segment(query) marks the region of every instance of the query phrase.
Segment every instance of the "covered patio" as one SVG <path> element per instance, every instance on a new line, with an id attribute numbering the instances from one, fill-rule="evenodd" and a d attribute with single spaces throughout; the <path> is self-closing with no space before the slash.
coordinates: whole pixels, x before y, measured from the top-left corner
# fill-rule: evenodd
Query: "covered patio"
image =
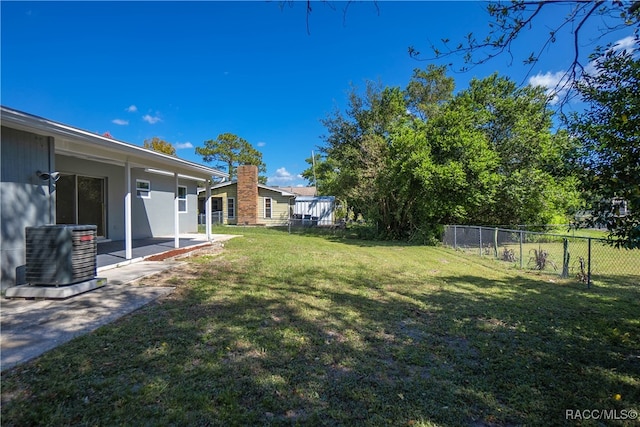
<path id="1" fill-rule="evenodd" d="M 1 106 L 2 132 L 2 167 L 0 207 L 2 222 L 0 241 L 0 291 L 4 292 L 9 288 L 26 284 L 26 228 L 53 225 L 95 225 L 99 242 L 98 268 L 122 265 L 173 249 L 177 252 L 191 246 L 207 243 L 211 238 L 211 186 L 215 182 L 229 178 L 227 174 L 216 169 L 109 137 Z M 204 214 L 206 221 L 205 235 L 184 237 L 185 233 L 198 233 L 198 187 L 205 189 Z"/>
<path id="2" fill-rule="evenodd" d="M 206 234 L 182 234 L 177 241 L 180 246 L 176 247 L 176 240 L 173 236 L 137 239 L 132 239 L 132 255 L 131 259 L 127 259 L 125 247 L 125 242 L 121 240 L 113 241 L 98 241 L 97 248 L 97 265 L 98 271 L 105 270 L 143 260 L 153 256 L 176 251 L 182 249 L 195 249 L 201 246 L 206 246 L 216 241 L 227 240 L 227 236 L 219 235 L 211 235 L 211 241 L 207 240 Z"/>

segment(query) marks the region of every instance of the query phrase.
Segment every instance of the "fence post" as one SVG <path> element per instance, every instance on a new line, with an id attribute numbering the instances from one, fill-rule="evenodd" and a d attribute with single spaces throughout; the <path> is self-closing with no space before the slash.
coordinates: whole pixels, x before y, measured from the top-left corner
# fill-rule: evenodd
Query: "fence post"
<path id="1" fill-rule="evenodd" d="M 455 225 L 453 226 L 454 234 L 454 250 L 457 251 L 457 226 Z"/>
<path id="2" fill-rule="evenodd" d="M 591 250 L 592 238 L 588 238 L 588 253 L 587 282 L 587 288 L 590 289 L 591 283 Z"/>
<path id="3" fill-rule="evenodd" d="M 563 266 L 562 271 L 561 278 L 568 278 L 569 274 L 569 267 L 570 255 L 568 249 L 568 238 L 563 238 Z"/>
<path id="4" fill-rule="evenodd" d="M 479 247 L 480 253 L 481 258 L 482 256 L 482 228 L 480 225 L 479 230 L 479 243 L 480 249 Z"/>
<path id="5" fill-rule="evenodd" d="M 497 258 L 498 258 L 498 230 L 497 226 L 494 230 L 494 257 Z"/>
<path id="6" fill-rule="evenodd" d="M 524 231 L 520 230 L 519 242 L 520 260 L 520 269 L 523 269 L 523 232 Z"/>

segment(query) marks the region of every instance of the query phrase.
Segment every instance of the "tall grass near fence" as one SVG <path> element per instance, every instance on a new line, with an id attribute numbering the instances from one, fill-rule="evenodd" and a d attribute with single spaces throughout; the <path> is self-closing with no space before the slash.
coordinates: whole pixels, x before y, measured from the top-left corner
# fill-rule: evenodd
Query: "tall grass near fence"
<path id="1" fill-rule="evenodd" d="M 627 250 L 613 247 L 604 239 L 498 228 L 492 227 L 450 225 L 445 227 L 442 244 L 466 253 L 498 259 L 517 268 L 539 271 L 557 275 L 561 278 L 574 279 L 590 286 L 594 283 L 611 281 L 640 285 L 640 250 Z"/>

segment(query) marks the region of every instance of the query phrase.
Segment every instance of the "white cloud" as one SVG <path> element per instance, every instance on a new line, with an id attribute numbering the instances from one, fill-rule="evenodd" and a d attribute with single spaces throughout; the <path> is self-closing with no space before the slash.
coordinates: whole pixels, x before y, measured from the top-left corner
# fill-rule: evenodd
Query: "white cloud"
<path id="1" fill-rule="evenodd" d="M 530 86 L 540 86 L 546 89 L 546 94 L 552 98 L 550 102 L 554 104 L 559 101 L 560 97 L 566 93 L 567 73 L 566 71 L 559 71 L 557 72 L 549 72 L 542 74 L 540 73 L 534 76 L 530 77 L 529 82 Z"/>
<path id="2" fill-rule="evenodd" d="M 150 124 L 155 124 L 161 121 L 162 121 L 160 117 L 156 116 L 152 116 L 148 114 L 146 115 L 144 115 L 142 119 Z"/>
<path id="3" fill-rule="evenodd" d="M 297 177 L 293 175 L 289 172 L 283 167 L 277 169 L 274 176 L 268 177 L 267 184 L 274 185 L 278 185 L 289 184 L 297 179 Z"/>
<path id="4" fill-rule="evenodd" d="M 278 177 L 281 179 L 289 180 L 294 179 L 294 176 L 283 167 L 276 169 L 276 177 Z"/>
<path id="5" fill-rule="evenodd" d="M 629 36 L 614 42 L 612 49 L 616 51 L 622 50 L 624 49 L 628 51 L 633 51 L 638 49 L 638 41 L 635 36 Z"/>
<path id="6" fill-rule="evenodd" d="M 565 72 L 563 71 L 552 73 L 551 71 L 544 74 L 538 74 L 529 78 L 529 84 L 533 86 L 541 86 L 548 89 L 551 89 L 555 87 L 561 82 Z"/>
<path id="7" fill-rule="evenodd" d="M 119 119 L 115 119 L 111 122 L 117 125 L 127 125 L 129 124 L 128 120 Z"/>
<path id="8" fill-rule="evenodd" d="M 266 146 L 266 142 L 261 141 L 256 144 L 257 146 L 258 147 L 262 147 Z"/>
<path id="9" fill-rule="evenodd" d="M 546 88 L 546 94 L 551 97 L 551 104 L 557 103 L 562 96 L 566 95 L 568 89 L 569 83 L 568 79 L 569 71 L 564 71 L 540 73 L 529 78 L 529 84 L 532 86 L 540 86 Z M 614 42 L 611 46 L 610 51 L 616 52 L 626 50 L 629 52 L 634 52 L 634 56 L 638 54 L 640 43 L 635 35 L 631 35 Z M 597 59 L 589 62 L 584 68 L 583 74 L 597 76 L 600 71 L 597 67 L 598 64 Z"/>
<path id="10" fill-rule="evenodd" d="M 185 149 L 192 148 L 194 147 L 191 142 L 180 142 L 174 144 L 176 149 Z"/>
<path id="11" fill-rule="evenodd" d="M 131 105 L 124 110 L 131 113 L 137 112 L 137 108 L 135 104 L 134 106 L 133 104 Z"/>

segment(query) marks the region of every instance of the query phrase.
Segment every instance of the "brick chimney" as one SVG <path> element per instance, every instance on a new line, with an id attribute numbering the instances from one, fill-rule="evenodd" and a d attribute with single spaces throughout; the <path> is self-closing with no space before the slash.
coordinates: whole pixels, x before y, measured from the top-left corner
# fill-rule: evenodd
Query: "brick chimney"
<path id="1" fill-rule="evenodd" d="M 240 165 L 237 169 L 237 219 L 237 225 L 257 225 L 258 209 L 258 168 L 254 165 Z"/>

